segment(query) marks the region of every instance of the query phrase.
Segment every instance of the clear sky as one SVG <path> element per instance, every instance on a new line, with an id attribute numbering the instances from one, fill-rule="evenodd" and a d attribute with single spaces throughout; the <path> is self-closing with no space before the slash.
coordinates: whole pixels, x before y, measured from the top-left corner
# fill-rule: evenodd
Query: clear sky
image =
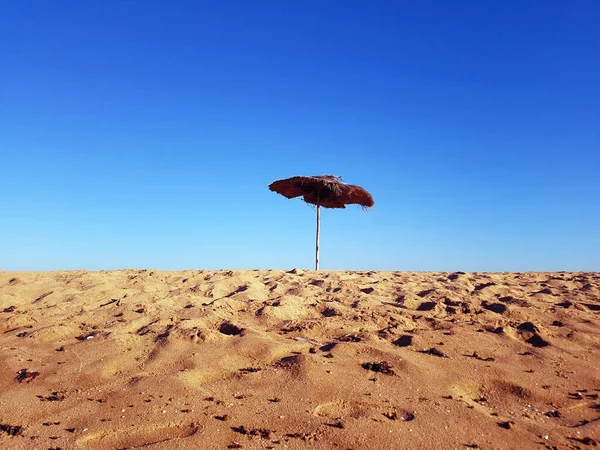
<path id="1" fill-rule="evenodd" d="M 271 181 L 296 175 L 335 174 L 372 192 L 376 206 L 366 214 L 356 207 L 322 212 L 321 265 L 323 269 L 450 271 L 600 270 L 600 1 L 585 1 L 354 1 L 350 0 L 196 1 L 103 1 L 7 0 L 0 2 L 0 270 L 108 269 L 123 268 L 189 269 L 313 267 L 315 216 L 313 207 L 268 191 Z"/>

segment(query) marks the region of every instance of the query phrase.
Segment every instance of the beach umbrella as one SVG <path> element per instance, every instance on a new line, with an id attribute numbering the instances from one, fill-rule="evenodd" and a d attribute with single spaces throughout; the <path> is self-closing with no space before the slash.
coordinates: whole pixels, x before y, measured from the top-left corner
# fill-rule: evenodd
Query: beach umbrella
<path id="1" fill-rule="evenodd" d="M 371 208 L 374 204 L 373 197 L 366 190 L 359 186 L 347 184 L 342 182 L 341 178 L 333 175 L 321 175 L 317 176 L 298 176 L 285 179 L 277 180 L 269 185 L 270 190 L 280 194 L 289 199 L 298 197 L 302 197 L 305 202 L 311 204 L 316 205 L 317 223 L 316 236 L 316 270 L 319 270 L 319 248 L 320 226 L 320 207 L 329 208 L 344 208 L 349 204 L 357 204 L 366 209 Z"/>

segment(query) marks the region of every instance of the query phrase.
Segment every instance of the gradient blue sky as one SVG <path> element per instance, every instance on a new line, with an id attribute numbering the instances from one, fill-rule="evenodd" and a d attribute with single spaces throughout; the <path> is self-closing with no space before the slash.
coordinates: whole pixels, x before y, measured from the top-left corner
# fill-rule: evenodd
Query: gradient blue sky
<path id="1" fill-rule="evenodd" d="M 221 1 L 5 1 L 0 4 L 0 270 L 24 270 L 146 268 L 168 269 L 269 268 L 313 267 L 315 210 L 299 200 L 288 200 L 267 190 L 270 181 L 288 176 L 333 173 L 372 192 L 376 205 L 368 214 L 357 208 L 322 211 L 322 269 L 513 271 L 542 270 L 600 270 L 600 2 L 596 1 Z"/>

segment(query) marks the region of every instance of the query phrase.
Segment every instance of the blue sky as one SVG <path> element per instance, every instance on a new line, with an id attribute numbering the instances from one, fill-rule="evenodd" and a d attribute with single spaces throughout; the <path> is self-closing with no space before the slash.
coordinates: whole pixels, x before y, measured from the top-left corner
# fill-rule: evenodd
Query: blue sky
<path id="1" fill-rule="evenodd" d="M 366 214 L 356 207 L 322 212 L 321 265 L 323 269 L 450 271 L 600 270 L 600 3 L 596 1 L 293 1 L 30 1 L 6 1 L 0 3 L 0 270 L 28 270 L 144 268 L 171 269 L 272 268 L 313 267 L 315 210 L 299 200 L 288 200 L 267 190 L 272 180 L 297 175 L 333 173 L 372 192 L 376 206 Z"/>

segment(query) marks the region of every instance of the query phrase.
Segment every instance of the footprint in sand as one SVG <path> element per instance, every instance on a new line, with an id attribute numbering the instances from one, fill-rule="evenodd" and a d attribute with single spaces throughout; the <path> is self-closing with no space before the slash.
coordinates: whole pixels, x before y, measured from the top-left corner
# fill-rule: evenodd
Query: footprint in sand
<path id="1" fill-rule="evenodd" d="M 454 272 L 448 276 L 448 280 L 453 281 L 459 278 L 460 275 L 465 275 L 465 273 L 463 272 Z"/>
<path id="2" fill-rule="evenodd" d="M 582 303 L 583 305 L 592 311 L 600 311 L 600 304 L 584 303 Z"/>
<path id="3" fill-rule="evenodd" d="M 239 293 L 241 293 L 247 291 L 249 287 L 248 285 L 241 285 L 236 289 L 225 296 L 227 298 L 229 298 Z"/>
<path id="4" fill-rule="evenodd" d="M 282 369 L 289 373 L 295 377 L 300 377 L 307 373 L 306 367 L 308 363 L 307 357 L 304 355 L 290 355 L 282 358 L 274 364 L 274 368 Z"/>
<path id="5" fill-rule="evenodd" d="M 331 342 L 320 347 L 319 350 L 323 352 L 329 352 L 335 348 L 338 344 L 335 342 Z"/>
<path id="6" fill-rule="evenodd" d="M 290 288 L 289 288 L 287 292 L 287 295 L 290 296 L 301 296 L 303 292 L 303 288 L 299 286 L 294 286 Z"/>
<path id="7" fill-rule="evenodd" d="M 488 303 L 487 301 L 483 301 L 481 305 L 484 308 L 490 311 L 500 314 L 502 314 L 506 312 L 508 308 L 505 304 L 501 303 Z"/>
<path id="8" fill-rule="evenodd" d="M 435 292 L 435 289 L 426 289 L 428 290 L 419 291 L 421 292 L 417 293 L 417 296 L 422 297 L 422 298 L 425 297 L 430 294 Z"/>
<path id="9" fill-rule="evenodd" d="M 231 336 L 235 336 L 242 335 L 245 330 L 244 328 L 241 328 L 235 325 L 230 322 L 223 322 L 219 327 L 218 329 L 220 333 Z"/>
<path id="10" fill-rule="evenodd" d="M 337 420 L 338 422 L 327 425 L 337 428 L 344 428 L 343 423 L 339 420 L 346 417 L 357 418 L 366 417 L 372 414 L 374 407 L 369 404 L 356 401 L 340 400 L 333 400 L 327 402 L 321 403 L 313 409 L 313 415 L 326 418 L 333 420 Z"/>
<path id="11" fill-rule="evenodd" d="M 553 291 L 549 288 L 546 287 L 546 288 L 540 290 L 532 293 L 531 296 L 533 296 L 537 294 L 554 295 Z"/>
<path id="12" fill-rule="evenodd" d="M 77 447 L 93 446 L 95 448 L 137 448 L 149 446 L 175 440 L 180 440 L 195 435 L 199 429 L 196 424 L 192 423 L 176 425 L 177 424 L 171 424 L 155 425 L 149 427 L 133 429 L 129 428 L 120 430 L 106 431 L 102 431 L 88 434 L 76 440 Z"/>
<path id="13" fill-rule="evenodd" d="M 428 311 L 432 310 L 436 307 L 437 303 L 435 302 L 423 302 L 415 309 L 418 311 Z"/>
<path id="14" fill-rule="evenodd" d="M 400 347 L 406 347 L 412 345 L 413 337 L 413 336 L 408 335 L 404 335 L 399 337 L 399 338 L 392 342 L 392 344 L 397 346 Z"/>
<path id="15" fill-rule="evenodd" d="M 563 301 L 565 302 L 557 303 L 554 305 L 560 307 L 567 309 L 572 306 L 573 306 L 573 303 L 569 301 Z"/>
<path id="16" fill-rule="evenodd" d="M 540 329 L 536 325 L 531 322 L 524 322 L 517 326 L 517 332 L 521 338 L 526 342 L 535 347 L 545 347 L 550 345 L 550 343 L 542 338 L 540 334 Z"/>
<path id="17" fill-rule="evenodd" d="M 445 398 L 455 399 L 466 404 L 470 408 L 475 410 L 491 418 L 495 418 L 495 417 L 489 407 L 483 402 L 473 400 L 473 398 L 477 398 L 479 396 L 479 392 L 475 392 L 475 388 L 468 389 L 464 387 L 457 385 L 453 385 L 451 388 L 452 395 Z"/>
<path id="18" fill-rule="evenodd" d="M 490 395 L 501 398 L 505 398 L 508 396 L 513 396 L 521 400 L 532 400 L 532 392 L 528 389 L 514 383 L 502 380 L 499 380 L 494 383 L 494 387 Z"/>
<path id="19" fill-rule="evenodd" d="M 330 307 L 325 307 L 321 312 L 321 314 L 325 317 L 330 317 L 341 316 L 341 314 L 337 309 Z"/>
<path id="20" fill-rule="evenodd" d="M 475 285 L 474 292 L 482 291 L 481 290 L 491 286 L 493 286 L 497 283 L 491 282 L 486 282 L 488 283 L 483 283 L 476 286 Z"/>
<path id="21" fill-rule="evenodd" d="M 499 301 L 506 304 L 514 305 L 522 307 L 529 307 L 530 305 L 529 303 L 524 300 L 510 296 L 505 296 L 497 298 Z"/>

